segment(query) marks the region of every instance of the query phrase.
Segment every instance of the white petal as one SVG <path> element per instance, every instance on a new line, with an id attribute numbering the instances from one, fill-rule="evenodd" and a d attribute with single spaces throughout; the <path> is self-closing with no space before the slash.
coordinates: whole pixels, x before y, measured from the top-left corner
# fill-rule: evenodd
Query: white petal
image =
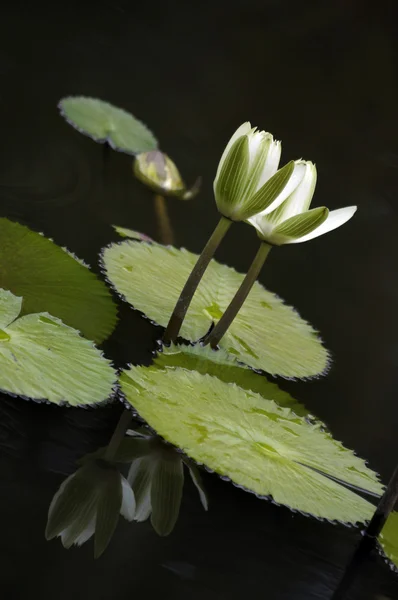
<path id="1" fill-rule="evenodd" d="M 75 543 L 76 545 L 80 546 L 90 539 L 94 533 L 95 529 L 96 517 L 95 517 L 93 518 L 92 518 L 86 529 L 76 538 Z"/>
<path id="2" fill-rule="evenodd" d="M 253 128 L 247 135 L 249 143 L 249 169 L 251 168 L 264 144 L 268 144 L 271 138 L 272 140 L 272 135 L 267 132 L 261 131 L 257 131 Z"/>
<path id="3" fill-rule="evenodd" d="M 216 175 L 215 180 L 216 181 L 218 177 L 222 167 L 222 165 L 229 151 L 236 140 L 242 136 L 249 133 L 251 130 L 251 126 L 250 122 L 245 122 L 237 129 L 229 141 L 222 155 L 218 166 Z"/>
<path id="4" fill-rule="evenodd" d="M 136 507 L 135 495 L 130 485 L 126 479 L 121 475 L 122 491 L 122 502 L 120 510 L 121 515 L 127 520 L 131 521 L 134 519 Z"/>
<path id="5" fill-rule="evenodd" d="M 348 221 L 355 213 L 358 207 L 354 206 L 342 208 L 330 212 L 327 219 L 316 229 L 309 234 L 297 239 L 293 240 L 287 243 L 301 243 L 312 239 L 322 235 L 339 227 Z"/>
<path id="6" fill-rule="evenodd" d="M 248 219 L 248 222 L 254 226 L 263 240 L 267 240 L 270 237 L 275 226 L 275 224 L 270 222 L 264 214 L 258 214 Z"/>
<path id="7" fill-rule="evenodd" d="M 317 179 L 317 173 L 315 165 L 308 161 L 298 161 L 296 162 L 305 165 L 305 170 L 303 178 L 300 183 L 289 197 L 288 197 L 280 208 L 281 216 L 280 222 L 284 221 L 292 217 L 308 210 L 314 193 Z"/>
<path id="8" fill-rule="evenodd" d="M 150 485 L 146 488 L 145 493 L 141 494 L 140 502 L 136 512 L 135 519 L 138 522 L 142 522 L 148 519 L 152 511 L 151 496 L 151 487 Z"/>
<path id="9" fill-rule="evenodd" d="M 260 215 L 266 215 L 270 213 L 281 205 L 294 191 L 301 182 L 305 174 L 306 169 L 305 164 L 299 161 L 296 161 L 292 174 L 289 179 L 282 191 L 272 203 L 272 204 L 265 209 Z"/>
<path id="10" fill-rule="evenodd" d="M 256 191 L 264 185 L 268 179 L 274 175 L 278 169 L 280 159 L 281 155 L 281 142 L 273 140 L 269 148 L 264 168 L 258 181 L 256 187 Z"/>
<path id="11" fill-rule="evenodd" d="M 151 490 L 152 476 L 158 460 L 153 456 L 149 455 L 135 460 L 132 463 L 128 475 L 128 479 L 135 491 L 136 499 L 136 511 L 134 519 L 139 522 L 144 521 L 150 516 L 152 510 L 151 499 Z"/>
<path id="12" fill-rule="evenodd" d="M 95 532 L 95 528 L 96 516 L 94 516 L 90 521 L 87 526 L 80 535 L 73 540 L 73 544 L 80 546 L 91 538 Z M 70 531 L 74 524 L 73 524 L 68 527 L 62 532 L 57 536 L 61 538 L 64 547 L 70 547 Z"/>

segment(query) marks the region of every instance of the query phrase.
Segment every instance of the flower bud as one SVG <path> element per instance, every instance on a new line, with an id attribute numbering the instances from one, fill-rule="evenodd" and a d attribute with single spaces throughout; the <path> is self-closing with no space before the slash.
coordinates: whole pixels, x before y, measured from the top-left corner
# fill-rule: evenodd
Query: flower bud
<path id="1" fill-rule="evenodd" d="M 192 188 L 188 190 L 174 162 L 165 154 L 157 149 L 149 152 L 138 154 L 133 165 L 134 174 L 140 181 L 157 193 L 163 195 L 174 196 L 184 200 L 190 199 L 199 192 L 200 184 L 198 179 Z"/>

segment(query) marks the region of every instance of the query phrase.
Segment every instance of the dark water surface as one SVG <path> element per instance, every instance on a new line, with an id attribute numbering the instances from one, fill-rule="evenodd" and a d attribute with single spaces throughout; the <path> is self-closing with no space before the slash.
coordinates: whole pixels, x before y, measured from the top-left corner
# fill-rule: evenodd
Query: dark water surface
<path id="1" fill-rule="evenodd" d="M 188 204 L 173 200 L 167 202 L 179 245 L 200 252 L 217 217 L 211 188 L 216 166 L 226 141 L 238 125 L 247 119 L 283 140 L 283 161 L 301 157 L 317 162 L 319 180 L 314 204 L 335 208 L 356 203 L 360 210 L 350 224 L 310 243 L 281 249 L 271 255 L 260 281 L 299 309 L 320 331 L 335 360 L 329 377 L 305 383 L 281 383 L 329 425 L 336 438 L 355 450 L 387 481 L 398 458 L 398 385 L 397 174 L 397 26 L 395 2 L 368 3 L 358 0 L 300 3 L 265 0 L 225 3 L 148 2 L 113 2 L 53 4 L 46 6 L 15 2 L 2 11 L 0 44 L 1 106 L 0 213 L 45 233 L 83 258 L 97 271 L 97 254 L 103 245 L 118 239 L 110 225 L 116 223 L 157 237 L 152 195 L 131 177 L 131 158 L 113 152 L 102 177 L 102 148 L 70 128 L 58 115 L 56 104 L 63 95 L 80 94 L 100 97 L 133 112 L 149 124 L 190 184 L 199 173 L 204 177 L 201 195 Z M 57 408 L 2 396 L 0 404 L 0 480 L 1 562 L 0 589 L 4 598 L 123 600 L 141 594 L 166 598 L 301 600 L 331 599 L 359 538 L 359 531 L 312 520 L 255 498 L 208 474 L 204 479 L 210 495 L 210 513 L 203 513 L 193 486 L 187 481 L 180 520 L 170 538 L 157 538 L 149 523 L 133 526 L 122 520 L 106 554 L 94 563 L 91 543 L 66 552 L 58 541 L 45 542 L 44 531 L 49 501 L 65 475 L 74 471 L 76 458 L 107 440 L 119 416 L 119 405 L 93 410 Z M 104 349 L 120 363 L 147 360 L 158 332 L 125 305 L 120 312 L 122 322 Z M 361 600 L 398 598 L 398 580 L 376 554 L 368 555 L 346 597 Z M 234 227 L 216 257 L 240 270 L 246 270 L 256 249 L 257 240 L 248 226 Z"/>

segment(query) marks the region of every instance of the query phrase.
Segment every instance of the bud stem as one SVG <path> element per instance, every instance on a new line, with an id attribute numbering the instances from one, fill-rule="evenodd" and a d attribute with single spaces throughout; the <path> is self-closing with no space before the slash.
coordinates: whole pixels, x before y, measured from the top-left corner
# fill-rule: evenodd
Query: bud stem
<path id="1" fill-rule="evenodd" d="M 112 461 L 116 452 L 118 449 L 120 444 L 124 437 L 132 418 L 132 413 L 129 409 L 125 409 L 122 413 L 115 429 L 105 452 L 104 457 L 105 460 Z"/>
<path id="2" fill-rule="evenodd" d="M 164 343 L 168 344 L 176 339 L 178 335 L 191 302 L 193 297 L 210 261 L 229 228 L 232 222 L 227 217 L 222 216 L 196 263 L 182 291 L 171 316 L 163 338 Z"/>
<path id="3" fill-rule="evenodd" d="M 166 201 L 164 197 L 160 195 L 155 195 L 154 199 L 155 207 L 155 211 L 158 223 L 159 235 L 161 243 L 167 245 L 174 245 L 174 236 L 173 231 L 169 217 L 167 207 Z"/>
<path id="4" fill-rule="evenodd" d="M 218 344 L 226 332 L 238 313 L 251 290 L 260 272 L 272 246 L 262 241 L 255 257 L 240 287 L 218 323 L 204 341 L 205 345 L 210 344 L 213 349 L 217 348 Z"/>

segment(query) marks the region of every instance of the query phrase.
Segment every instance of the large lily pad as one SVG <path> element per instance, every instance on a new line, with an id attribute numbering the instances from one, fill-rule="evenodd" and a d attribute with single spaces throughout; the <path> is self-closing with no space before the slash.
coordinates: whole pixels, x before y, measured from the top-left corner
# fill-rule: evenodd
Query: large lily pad
<path id="1" fill-rule="evenodd" d="M 101 281 L 83 264 L 50 240 L 26 227 L 4 218 L 0 218 L 0 238 L 1 248 L 0 271 L 0 287 L 10 290 L 16 295 L 24 298 L 22 314 L 46 312 L 58 317 L 66 324 L 77 329 L 87 338 L 100 343 L 111 334 L 116 324 L 116 307 L 105 284 Z"/>
<path id="2" fill-rule="evenodd" d="M 109 363 L 91 342 L 81 337 L 77 331 L 63 324 L 61 320 L 46 313 L 31 314 L 18 318 L 22 304 L 22 298 L 14 296 L 10 291 L 0 289 L 0 391 L 37 400 L 47 400 L 55 404 L 88 405 L 103 402 L 111 396 L 117 375 Z"/>
<path id="3" fill-rule="evenodd" d="M 107 142 L 113 149 L 133 155 L 144 152 L 155 150 L 158 144 L 156 139 L 150 130 L 144 124 L 129 113 L 108 103 L 98 99 L 81 96 L 63 98 L 59 104 L 60 111 L 69 124 L 82 133 L 101 143 Z"/>
<path id="4" fill-rule="evenodd" d="M 216 351 L 209 346 L 203 346 L 199 343 L 194 345 L 177 345 L 163 346 L 161 351 L 154 357 L 154 364 L 160 368 L 182 368 L 217 377 L 227 383 L 234 383 L 244 389 L 256 392 L 269 400 L 273 400 L 280 406 L 289 408 L 298 415 L 313 418 L 309 411 L 289 394 L 270 381 L 262 374 L 257 373 L 245 365 L 238 362 L 234 357 L 222 349 Z"/>
<path id="5" fill-rule="evenodd" d="M 349 484 L 381 495 L 382 488 L 375 473 L 368 468 L 364 462 L 318 426 L 311 424 L 288 409 L 277 406 L 275 402 L 214 377 L 183 369 L 162 369 L 152 367 L 132 367 L 122 374 L 120 382 L 125 396 L 148 424 L 169 442 L 182 449 L 189 457 L 228 478 L 236 484 L 261 496 L 271 496 L 276 502 L 318 517 L 352 523 L 369 519 L 373 514 L 374 506 L 328 477 L 335 477 Z"/>
<path id="6" fill-rule="evenodd" d="M 254 368 L 287 377 L 309 377 L 324 372 L 328 365 L 328 354 L 313 328 L 280 299 L 257 282 L 254 286 L 242 308 L 221 342 L 220 346 L 241 361 Z M 107 247 L 103 253 L 103 262 L 108 278 L 115 288 L 131 304 L 160 326 L 166 326 L 181 291 L 198 257 L 187 250 L 146 243 L 139 243 L 129 240 Z M 212 260 L 194 297 L 181 330 L 181 336 L 194 342 L 206 335 L 212 323 L 217 323 L 245 277 L 233 269 Z"/>
<path id="7" fill-rule="evenodd" d="M 384 553 L 387 558 L 393 565 L 394 569 L 398 571 L 398 512 L 392 512 L 389 516 L 385 525 L 380 535 L 379 536 L 378 540 Z"/>

